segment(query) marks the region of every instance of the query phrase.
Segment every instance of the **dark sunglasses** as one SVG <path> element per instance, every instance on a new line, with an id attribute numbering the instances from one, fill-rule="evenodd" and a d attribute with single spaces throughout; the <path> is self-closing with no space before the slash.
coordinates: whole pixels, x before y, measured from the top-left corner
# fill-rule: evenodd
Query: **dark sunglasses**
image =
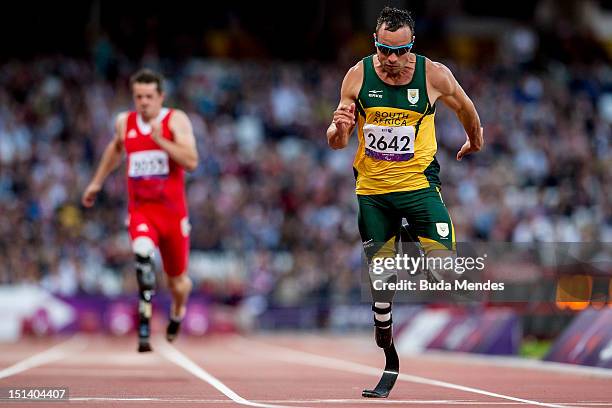
<path id="1" fill-rule="evenodd" d="M 401 56 L 407 53 L 409 53 L 414 43 L 415 42 L 411 42 L 407 44 L 399 46 L 391 46 L 380 43 L 375 40 L 374 44 L 379 52 L 386 56 L 389 56 L 394 53 L 398 56 Z"/>

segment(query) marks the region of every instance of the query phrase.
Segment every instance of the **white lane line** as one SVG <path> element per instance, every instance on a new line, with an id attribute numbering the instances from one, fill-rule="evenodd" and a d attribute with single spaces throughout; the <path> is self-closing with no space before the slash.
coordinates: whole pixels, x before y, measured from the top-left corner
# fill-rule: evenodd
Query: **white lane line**
<path id="1" fill-rule="evenodd" d="M 60 360 L 82 350 L 86 347 L 87 342 L 80 337 L 75 336 L 46 350 L 20 361 L 15 364 L 4 369 L 0 370 L 0 379 L 6 378 L 13 375 L 23 372 L 29 369 Z"/>
<path id="2" fill-rule="evenodd" d="M 253 344 L 265 347 L 275 352 L 266 352 L 258 349 L 258 355 L 266 354 L 269 358 L 307 365 L 333 369 L 379 377 L 382 373 L 381 369 L 353 362 L 331 357 L 322 356 L 317 354 L 295 350 L 281 346 L 268 344 L 253 340 L 243 337 L 239 337 L 243 342 L 251 343 L 251 347 L 246 347 L 247 350 L 252 349 Z M 398 379 L 405 381 L 421 384 L 453 389 L 521 403 L 554 408 L 576 408 L 569 405 L 565 405 L 535 401 L 487 391 L 480 389 L 428 378 L 400 373 Z"/>
<path id="3" fill-rule="evenodd" d="M 157 342 L 156 348 L 165 359 L 181 367 L 192 374 L 215 388 L 236 403 L 243 405 L 265 408 L 296 408 L 286 406 L 261 403 L 254 402 L 247 400 L 239 395 L 216 378 L 195 363 L 180 351 L 164 342 Z"/>
<path id="4" fill-rule="evenodd" d="M 362 398 L 360 399 L 298 399 L 276 400 L 253 400 L 253 402 L 264 404 L 326 404 L 371 404 L 375 402 L 376 404 L 397 405 L 415 404 L 416 405 L 465 405 L 472 406 L 477 405 L 481 406 L 488 405 L 492 406 L 525 405 L 521 402 L 505 401 L 488 401 L 488 402 L 476 400 L 392 400 L 388 399 L 375 401 L 368 399 Z M 161 402 L 168 404 L 183 404 L 187 403 L 208 404 L 233 404 L 234 401 L 227 399 L 200 399 L 178 398 L 131 397 L 70 397 L 70 401 L 89 402 Z M 612 402 L 582 402 L 581 406 L 612 406 Z M 557 404 L 567 404 L 564 402 L 554 402 Z"/>
<path id="5" fill-rule="evenodd" d="M 91 402 L 103 401 L 114 402 L 148 402 L 181 403 L 233 404 L 234 401 L 227 399 L 199 399 L 177 398 L 130 397 L 70 397 L 70 401 Z M 254 400 L 253 402 L 264 404 L 279 403 L 285 403 L 302 404 L 306 403 L 317 404 L 354 404 L 358 403 L 365 404 L 372 404 L 373 400 L 359 399 L 292 399 L 290 400 Z M 402 404 L 439 405 L 473 405 L 480 401 L 470 400 L 380 400 L 376 403 L 391 404 L 397 405 Z M 519 403 L 503 403 L 495 402 L 490 405 L 510 404 L 510 405 Z"/>

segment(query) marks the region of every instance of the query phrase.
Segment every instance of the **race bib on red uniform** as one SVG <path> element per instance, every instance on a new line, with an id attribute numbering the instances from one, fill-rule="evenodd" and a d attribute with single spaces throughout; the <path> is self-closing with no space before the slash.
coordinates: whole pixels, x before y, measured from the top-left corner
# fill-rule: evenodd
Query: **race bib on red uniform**
<path id="1" fill-rule="evenodd" d="M 169 161 L 168 154 L 162 150 L 147 150 L 143 151 L 134 152 L 129 155 L 128 174 L 129 178 L 148 178 L 152 177 L 157 178 L 164 178 L 168 176 L 169 172 Z"/>
<path id="2" fill-rule="evenodd" d="M 365 154 L 370 157 L 375 159 L 389 161 L 408 161 L 414 157 L 415 130 L 414 126 L 382 126 L 371 124 L 367 124 L 363 126 L 363 132 L 365 139 Z"/>

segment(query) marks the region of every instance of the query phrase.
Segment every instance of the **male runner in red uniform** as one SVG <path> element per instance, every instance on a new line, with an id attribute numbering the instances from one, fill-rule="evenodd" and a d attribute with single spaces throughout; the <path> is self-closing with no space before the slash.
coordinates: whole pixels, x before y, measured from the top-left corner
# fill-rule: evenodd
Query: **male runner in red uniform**
<path id="1" fill-rule="evenodd" d="M 166 335 L 169 342 L 175 339 L 186 310 L 186 303 L 193 284 L 186 273 L 189 250 L 189 225 L 184 185 L 184 170 L 193 171 L 198 165 L 198 154 L 190 120 L 184 112 L 163 107 L 164 96 L 161 76 L 147 69 L 143 69 L 132 76 L 130 83 L 136 111 L 119 113 L 115 125 L 115 135 L 106 148 L 95 174 L 82 196 L 82 202 L 85 207 L 91 207 L 107 176 L 121 164 L 123 152 L 127 152 L 128 217 L 128 227 L 136 262 L 136 269 L 140 295 L 139 308 L 139 352 L 151 351 L 149 340 L 150 334 L 151 300 L 155 286 L 155 276 L 153 258 L 155 247 L 159 248 L 172 297 L 172 303 Z"/>

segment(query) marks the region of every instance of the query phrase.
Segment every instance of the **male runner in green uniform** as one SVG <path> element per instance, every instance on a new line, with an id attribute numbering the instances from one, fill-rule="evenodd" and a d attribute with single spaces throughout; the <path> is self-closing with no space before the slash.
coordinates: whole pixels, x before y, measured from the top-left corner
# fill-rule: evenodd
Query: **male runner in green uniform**
<path id="1" fill-rule="evenodd" d="M 328 144 L 334 149 L 341 149 L 347 146 L 350 136 L 357 125 L 359 144 L 353 164 L 356 181 L 356 191 L 359 207 L 358 224 L 367 259 L 371 263 L 373 258 L 394 256 L 395 238 L 400 231 L 403 217 L 408 221 L 410 233 L 418 241 L 428 257 L 444 257 L 453 255 L 455 247 L 455 232 L 447 209 L 440 195 L 439 165 L 435 157 L 437 147 L 434 123 L 436 101 L 440 100 L 455 112 L 467 134 L 467 139 L 456 156 L 457 160 L 482 148 L 483 136 L 479 117 L 472 102 L 446 66 L 410 52 L 414 42 L 414 22 L 408 11 L 385 6 L 378 19 L 374 39 L 376 54 L 365 57 L 349 70 L 342 83 L 340 103 L 333 116 L 333 120 L 327 131 Z M 376 343 L 386 351 L 392 346 L 391 298 L 376 298 L 372 290 Z"/>

